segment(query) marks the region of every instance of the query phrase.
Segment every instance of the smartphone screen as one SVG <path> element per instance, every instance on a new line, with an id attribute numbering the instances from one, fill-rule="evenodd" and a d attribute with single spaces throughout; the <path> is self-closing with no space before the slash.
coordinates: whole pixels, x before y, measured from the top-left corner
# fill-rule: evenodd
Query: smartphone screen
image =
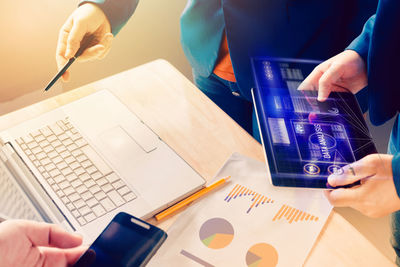
<path id="1" fill-rule="evenodd" d="M 166 233 L 160 229 L 125 213 L 119 213 L 111 222 L 85 253 L 81 257 L 74 266 L 77 267 L 82 267 L 123 266 L 143 266 L 149 260 L 166 238 Z"/>

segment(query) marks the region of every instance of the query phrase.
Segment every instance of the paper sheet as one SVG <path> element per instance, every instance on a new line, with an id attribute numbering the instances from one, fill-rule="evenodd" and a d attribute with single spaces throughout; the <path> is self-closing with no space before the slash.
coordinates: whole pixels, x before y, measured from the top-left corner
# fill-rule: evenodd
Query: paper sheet
<path id="1" fill-rule="evenodd" d="M 168 232 L 167 240 L 150 262 L 149 266 L 248 266 L 254 267 L 275 266 L 301 266 L 304 262 L 331 211 L 332 207 L 323 195 L 321 190 L 274 187 L 269 183 L 265 164 L 235 153 L 228 160 L 216 176 L 215 180 L 231 175 L 230 181 L 217 190 L 198 200 L 180 216 Z"/>

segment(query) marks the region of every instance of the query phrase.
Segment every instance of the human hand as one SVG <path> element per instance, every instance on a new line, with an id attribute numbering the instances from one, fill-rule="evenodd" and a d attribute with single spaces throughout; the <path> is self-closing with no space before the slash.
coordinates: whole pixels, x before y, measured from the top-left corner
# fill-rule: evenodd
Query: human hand
<path id="1" fill-rule="evenodd" d="M 80 47 L 82 39 L 87 35 L 94 35 L 95 37 L 89 47 L 78 57 L 77 61 L 85 61 L 99 59 L 103 59 L 110 50 L 113 38 L 110 24 L 105 14 L 97 5 L 91 3 L 87 3 L 82 5 L 73 12 L 64 24 L 60 30 L 58 40 L 56 54 L 56 61 L 59 70 L 65 65 L 67 61 L 75 55 Z M 68 81 L 70 77 L 70 73 L 68 69 L 62 76 L 64 81 Z"/>
<path id="2" fill-rule="evenodd" d="M 367 85 L 367 72 L 365 62 L 358 53 L 352 50 L 347 50 L 339 54 L 318 65 L 302 83 L 298 89 L 301 90 L 318 90 L 318 101 L 326 101 L 331 91 L 349 91 L 355 94 Z"/>
<path id="3" fill-rule="evenodd" d="M 23 220 L 9 220 L 0 224 L 0 267 L 19 266 L 17 267 L 40 266 L 53 266 L 51 267 L 67 266 L 75 263 L 80 256 L 85 251 L 85 247 L 80 247 L 83 238 L 76 234 L 72 234 L 67 232 L 57 225 Z"/>
<path id="4" fill-rule="evenodd" d="M 361 185 L 348 188 L 342 188 L 326 191 L 325 194 L 332 205 L 339 207 L 351 207 L 370 217 L 381 217 L 400 209 L 400 200 L 397 194 L 393 180 L 392 167 L 392 155 L 382 154 L 371 154 L 358 161 L 343 167 L 343 173 L 329 176 L 327 181 L 332 187 L 348 185 L 360 180 Z"/>

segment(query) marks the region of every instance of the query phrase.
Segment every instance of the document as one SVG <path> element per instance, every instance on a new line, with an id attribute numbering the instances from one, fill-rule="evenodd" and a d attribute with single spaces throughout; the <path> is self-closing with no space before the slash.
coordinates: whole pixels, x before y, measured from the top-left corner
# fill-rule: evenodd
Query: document
<path id="1" fill-rule="evenodd" d="M 228 176 L 232 177 L 223 187 L 196 201 L 184 212 L 180 216 L 175 223 L 169 230 L 167 240 L 150 262 L 148 266 L 248 266 L 253 267 L 276 266 L 302 266 L 327 219 L 332 209 L 331 205 L 325 198 L 321 190 L 292 188 L 273 187 L 268 180 L 269 173 L 264 162 L 260 162 L 242 155 L 235 153 L 227 161 L 217 174 L 215 180 Z"/>

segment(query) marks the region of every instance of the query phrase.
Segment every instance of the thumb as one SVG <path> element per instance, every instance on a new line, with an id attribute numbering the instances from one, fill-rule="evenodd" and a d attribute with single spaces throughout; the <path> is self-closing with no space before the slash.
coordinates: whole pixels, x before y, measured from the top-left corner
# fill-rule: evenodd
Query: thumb
<path id="1" fill-rule="evenodd" d="M 324 192 L 326 197 L 331 204 L 336 207 L 342 207 L 351 206 L 357 198 L 357 192 L 358 188 L 351 188 L 347 189 L 339 188 L 341 189 L 337 189 Z"/>
<path id="2" fill-rule="evenodd" d="M 68 59 L 73 57 L 76 54 L 80 47 L 81 42 L 87 31 L 86 28 L 81 21 L 73 19 L 72 23 L 73 23 L 72 27 L 69 33 L 67 41 L 67 45 L 65 57 Z"/>
<path id="3" fill-rule="evenodd" d="M 338 86 L 334 86 L 337 82 L 342 76 L 344 72 L 342 65 L 338 64 L 332 63 L 330 67 L 327 70 L 321 77 L 319 81 L 318 101 L 325 101 L 329 96 L 329 95 L 333 89 L 334 88 Z"/>
<path id="4" fill-rule="evenodd" d="M 80 256 L 84 253 L 87 248 L 80 246 L 81 247 L 77 247 L 68 249 L 63 249 L 48 247 L 44 247 L 40 248 L 43 263 L 38 265 L 41 266 L 71 266 L 76 263 Z"/>

